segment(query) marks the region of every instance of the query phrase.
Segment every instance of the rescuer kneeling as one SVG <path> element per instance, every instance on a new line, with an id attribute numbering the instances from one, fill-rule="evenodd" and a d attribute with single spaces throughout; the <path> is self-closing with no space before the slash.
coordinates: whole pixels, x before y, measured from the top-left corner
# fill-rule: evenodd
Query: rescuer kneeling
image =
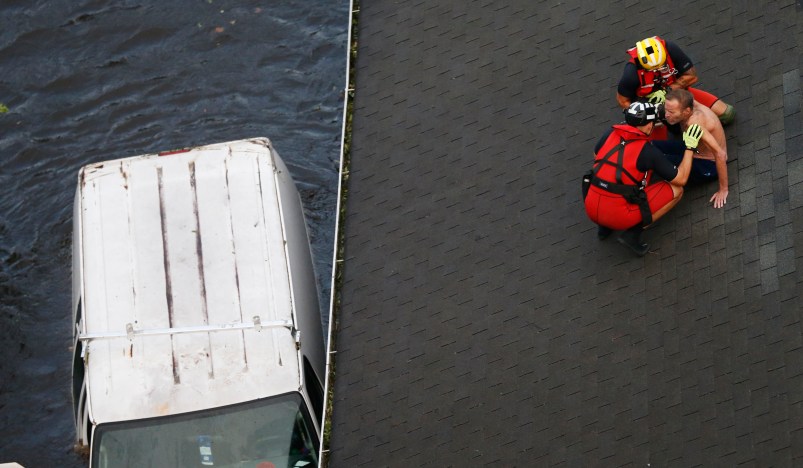
<path id="1" fill-rule="evenodd" d="M 642 242 L 641 235 L 644 228 L 660 218 L 674 207 L 680 199 L 689 176 L 694 153 L 704 131 L 698 125 L 691 125 L 682 135 L 686 147 L 681 163 L 676 167 L 656 148 L 649 142 L 649 136 L 652 132 L 658 118 L 658 109 L 651 103 L 633 102 L 625 111 L 625 124 L 615 125 L 601 137 L 595 148 L 595 158 L 593 169 L 588 176 L 590 183 L 585 199 L 585 209 L 590 219 L 599 225 L 598 236 L 601 241 L 606 238 L 615 230 L 623 231 L 616 239 L 639 256 L 645 255 L 649 250 L 649 245 Z M 651 182 L 653 172 L 660 177 L 661 181 Z"/>

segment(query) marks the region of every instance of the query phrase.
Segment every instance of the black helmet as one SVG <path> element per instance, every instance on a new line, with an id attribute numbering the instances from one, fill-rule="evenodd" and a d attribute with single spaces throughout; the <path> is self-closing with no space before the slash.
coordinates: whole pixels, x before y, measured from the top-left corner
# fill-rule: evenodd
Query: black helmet
<path id="1" fill-rule="evenodd" d="M 625 120 L 628 125 L 637 126 L 643 126 L 650 122 L 657 122 L 658 113 L 654 104 L 646 102 L 632 102 L 624 112 L 625 114 Z"/>

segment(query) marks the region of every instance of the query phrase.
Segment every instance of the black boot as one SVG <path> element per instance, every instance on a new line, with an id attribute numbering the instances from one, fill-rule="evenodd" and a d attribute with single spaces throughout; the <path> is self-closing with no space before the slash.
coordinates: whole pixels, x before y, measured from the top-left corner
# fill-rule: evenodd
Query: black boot
<path id="1" fill-rule="evenodd" d="M 617 240 L 620 244 L 624 245 L 634 252 L 637 256 L 642 257 L 649 251 L 649 245 L 642 242 L 641 235 L 643 228 L 639 225 L 622 232 Z"/>
<path id="2" fill-rule="evenodd" d="M 599 225 L 597 235 L 599 240 L 601 240 L 601 241 L 606 239 L 612 234 L 613 230 L 609 228 Z"/>

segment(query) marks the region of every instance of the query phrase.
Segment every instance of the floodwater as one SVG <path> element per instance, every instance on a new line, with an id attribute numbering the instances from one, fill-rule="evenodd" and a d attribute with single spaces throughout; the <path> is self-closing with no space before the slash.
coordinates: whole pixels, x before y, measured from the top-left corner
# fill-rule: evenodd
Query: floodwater
<path id="1" fill-rule="evenodd" d="M 73 428 L 70 389 L 71 340 L 70 273 L 72 206 L 78 168 L 87 163 L 165 150 L 257 136 L 268 136 L 288 166 L 301 192 L 311 236 L 322 303 L 322 321 L 327 325 L 330 267 L 336 204 L 348 18 L 348 0 L 269 0 L 263 1 L 179 0 L 163 1 L 125 0 L 1 0 L 0 5 L 0 102 L 9 109 L 0 116 L 0 350 L 0 463 L 16 461 L 30 468 L 84 466 L 84 460 L 73 452 Z"/>

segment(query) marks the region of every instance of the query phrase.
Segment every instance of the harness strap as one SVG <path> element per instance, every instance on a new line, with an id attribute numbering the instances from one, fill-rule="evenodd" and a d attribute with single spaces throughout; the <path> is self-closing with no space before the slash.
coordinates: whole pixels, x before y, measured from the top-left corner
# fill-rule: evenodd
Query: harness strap
<path id="1" fill-rule="evenodd" d="M 625 196 L 633 195 L 636 192 L 641 191 L 640 186 L 624 184 L 618 184 L 605 181 L 595 176 L 591 177 L 591 184 L 607 192 Z"/>
<path id="2" fill-rule="evenodd" d="M 623 196 L 630 203 L 636 204 L 639 208 L 642 218 L 642 226 L 646 226 L 652 223 L 652 215 L 644 188 L 646 184 L 647 173 L 645 172 L 642 180 L 637 179 L 628 171 L 624 169 L 623 160 L 625 146 L 629 143 L 637 140 L 626 140 L 620 136 L 621 141 L 616 145 L 604 156 L 599 160 L 595 161 L 591 180 L 591 184 L 605 191 Z M 616 183 L 605 181 L 597 177 L 597 174 L 604 164 L 613 165 L 616 169 Z M 622 183 L 622 177 L 623 172 L 635 185 L 625 184 Z M 610 161 L 614 154 L 618 155 L 617 159 L 615 163 Z"/>
<path id="3" fill-rule="evenodd" d="M 639 203 L 638 204 L 639 208 L 642 218 L 642 226 L 645 227 L 650 225 L 653 221 L 652 214 L 647 197 L 645 190 L 640 190 L 638 196 Z"/>
<path id="4" fill-rule="evenodd" d="M 604 157 L 594 162 L 594 171 L 593 175 L 596 176 L 603 164 L 613 165 L 616 169 L 616 183 L 622 184 L 622 174 L 624 173 L 635 185 L 639 185 L 641 181 L 633 176 L 631 173 L 624 169 L 624 152 L 626 145 L 635 140 L 626 140 L 620 136 L 620 142 L 612 148 Z M 615 163 L 610 160 L 614 155 L 618 156 Z"/>
<path id="5" fill-rule="evenodd" d="M 641 185 L 616 184 L 602 180 L 593 175 L 591 178 L 591 185 L 595 186 L 607 192 L 623 196 L 628 203 L 636 204 L 639 208 L 640 213 L 642 217 L 642 226 L 646 226 L 652 223 L 652 215 L 646 193 Z"/>

